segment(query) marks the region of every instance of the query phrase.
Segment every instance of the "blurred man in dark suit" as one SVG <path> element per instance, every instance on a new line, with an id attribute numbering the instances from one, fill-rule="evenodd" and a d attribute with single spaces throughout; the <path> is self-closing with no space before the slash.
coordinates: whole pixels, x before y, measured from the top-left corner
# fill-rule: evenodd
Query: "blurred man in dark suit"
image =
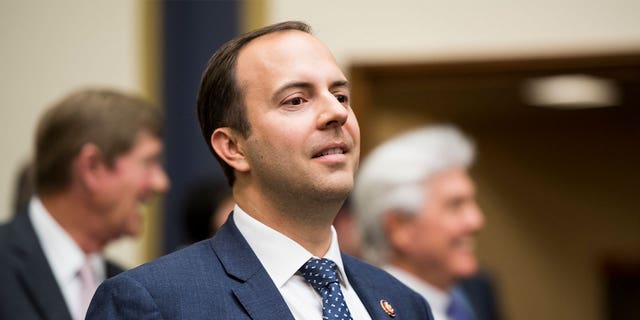
<path id="1" fill-rule="evenodd" d="M 122 236 L 139 234 L 142 221 L 142 205 L 155 194 L 167 190 L 169 182 L 161 165 L 162 139 L 162 111 L 138 98 L 110 90 L 86 89 L 69 95 L 46 111 L 38 124 L 35 142 L 34 173 L 35 192 L 25 213 L 17 213 L 12 221 L 0 228 L 0 319 L 84 319 L 93 292 L 101 281 L 122 271 L 119 267 L 103 258 L 100 253 L 109 242 Z"/>
<path id="2" fill-rule="evenodd" d="M 477 275 L 478 265 L 474 252 L 476 234 L 484 225 L 484 216 L 476 202 L 474 184 L 467 171 L 474 157 L 473 145 L 457 129 L 447 126 L 435 126 L 420 129 L 392 138 L 372 151 L 364 161 L 356 180 L 353 198 L 359 222 L 363 228 L 365 257 L 376 263 L 384 265 L 385 269 L 426 298 L 430 303 L 436 320 L 493 320 L 499 318 L 489 281 Z"/>

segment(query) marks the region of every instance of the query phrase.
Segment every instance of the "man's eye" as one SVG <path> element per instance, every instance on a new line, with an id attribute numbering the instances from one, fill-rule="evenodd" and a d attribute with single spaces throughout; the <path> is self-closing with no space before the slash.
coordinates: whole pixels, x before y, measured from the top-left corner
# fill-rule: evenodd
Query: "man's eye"
<path id="1" fill-rule="evenodd" d="M 455 198 L 448 201 L 447 204 L 448 207 L 453 210 L 458 210 L 464 206 L 466 201 L 465 200 L 464 198 Z"/>
<path id="2" fill-rule="evenodd" d="M 156 157 L 145 158 L 143 161 L 143 165 L 148 168 L 151 167 L 162 164 L 162 162 L 159 157 L 156 156 Z"/>
<path id="3" fill-rule="evenodd" d="M 336 95 L 336 99 L 341 103 L 345 103 L 348 102 L 348 97 L 344 95 Z"/>
<path id="4" fill-rule="evenodd" d="M 288 104 L 293 105 L 299 105 L 303 103 L 303 99 L 299 97 L 295 97 L 297 98 L 293 98 L 288 101 Z"/>

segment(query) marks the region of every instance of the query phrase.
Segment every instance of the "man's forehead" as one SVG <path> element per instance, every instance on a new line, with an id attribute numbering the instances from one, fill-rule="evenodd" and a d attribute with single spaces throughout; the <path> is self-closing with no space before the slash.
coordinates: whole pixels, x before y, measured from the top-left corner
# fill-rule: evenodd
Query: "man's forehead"
<path id="1" fill-rule="evenodd" d="M 249 48 L 254 47 L 268 46 L 270 47 L 278 44 L 278 43 L 293 39 L 300 41 L 306 40 L 321 43 L 314 36 L 309 33 L 302 31 L 293 29 L 291 30 L 282 30 L 266 34 L 256 38 L 247 43 L 241 50 L 241 52 Z"/>
<path id="2" fill-rule="evenodd" d="M 311 50 L 328 55 L 333 58 L 328 48 L 311 34 L 297 30 L 284 30 L 261 36 L 246 44 L 239 52 L 237 61 L 239 66 L 248 63 L 267 63 L 270 61 L 286 60 L 300 52 L 306 50 Z"/>
<path id="3" fill-rule="evenodd" d="M 310 82 L 329 73 L 328 78 L 333 82 L 346 79 L 328 48 L 317 39 L 308 33 L 297 30 L 285 30 L 262 36 L 247 44 L 239 53 L 236 66 L 236 80 L 240 87 L 244 87 L 250 82 L 259 81 L 258 87 L 272 89 L 293 81 L 306 81 Z"/>
<path id="4" fill-rule="evenodd" d="M 162 150 L 163 146 L 162 139 L 158 136 L 152 133 L 147 130 L 140 130 L 136 135 L 133 141 L 132 145 L 130 149 L 127 153 L 131 153 L 145 151 L 145 152 L 150 151 L 158 152 Z"/>

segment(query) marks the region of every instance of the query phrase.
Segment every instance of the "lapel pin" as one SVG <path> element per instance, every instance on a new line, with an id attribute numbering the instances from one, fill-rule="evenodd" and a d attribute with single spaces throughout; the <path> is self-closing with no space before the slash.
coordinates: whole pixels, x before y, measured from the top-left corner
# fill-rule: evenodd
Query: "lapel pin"
<path id="1" fill-rule="evenodd" d="M 396 313 L 394 309 L 391 304 L 387 301 L 383 299 L 381 300 L 380 301 L 380 305 L 387 315 L 388 315 L 393 318 L 394 317 L 396 316 Z"/>

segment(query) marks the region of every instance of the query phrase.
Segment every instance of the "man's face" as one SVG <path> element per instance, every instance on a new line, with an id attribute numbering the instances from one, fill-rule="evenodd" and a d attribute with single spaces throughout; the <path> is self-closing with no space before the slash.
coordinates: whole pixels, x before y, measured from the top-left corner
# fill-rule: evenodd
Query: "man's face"
<path id="1" fill-rule="evenodd" d="M 106 173 L 102 181 L 104 184 L 96 198 L 101 222 L 107 238 L 114 239 L 124 235 L 136 235 L 140 232 L 142 223 L 142 205 L 147 203 L 154 194 L 166 191 L 170 185 L 161 163 L 162 142 L 156 137 L 146 133 L 140 133 L 133 147 L 126 153 L 117 157 L 114 162 L 113 167 L 106 169 Z"/>
<path id="2" fill-rule="evenodd" d="M 238 58 L 236 80 L 242 91 L 251 133 L 244 143 L 249 172 L 255 184 L 264 192 L 284 194 L 294 197 L 298 195 L 339 198 L 343 199 L 353 186 L 353 179 L 359 158 L 359 126 L 350 104 L 350 92 L 348 83 L 328 49 L 311 35 L 300 31 L 284 31 L 263 36 L 254 40 L 241 50 Z"/>
<path id="3" fill-rule="evenodd" d="M 477 263 L 474 253 L 475 234 L 484 225 L 484 217 L 476 202 L 474 184 L 464 169 L 451 169 L 433 176 L 425 182 L 428 193 L 425 199 L 425 203 L 420 213 L 412 219 L 410 229 L 414 240 L 409 251 L 416 261 L 435 277 L 439 277 L 449 283 L 471 275 L 477 270 Z"/>

